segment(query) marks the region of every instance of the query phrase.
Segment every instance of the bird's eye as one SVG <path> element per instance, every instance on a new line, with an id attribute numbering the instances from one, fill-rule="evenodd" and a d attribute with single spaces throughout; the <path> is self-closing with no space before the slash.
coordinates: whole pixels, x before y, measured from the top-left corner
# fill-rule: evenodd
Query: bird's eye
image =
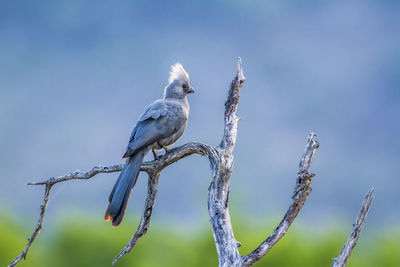
<path id="1" fill-rule="evenodd" d="M 184 83 L 182 87 L 184 88 L 182 89 L 187 89 L 187 85 L 185 84 Z"/>

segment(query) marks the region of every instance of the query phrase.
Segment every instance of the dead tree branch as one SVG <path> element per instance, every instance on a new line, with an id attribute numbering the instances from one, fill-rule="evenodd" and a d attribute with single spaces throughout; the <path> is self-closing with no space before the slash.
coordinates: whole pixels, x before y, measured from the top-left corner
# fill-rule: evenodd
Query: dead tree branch
<path id="1" fill-rule="evenodd" d="M 45 185 L 45 190 L 44 194 L 43 201 L 40 207 L 41 211 L 38 220 L 38 222 L 30 238 L 28 238 L 28 242 L 23 252 L 10 263 L 9 267 L 15 266 L 21 259 L 26 259 L 27 254 L 32 244 L 39 233 L 42 227 L 51 189 L 53 185 L 57 183 L 75 179 L 89 179 L 99 173 L 108 173 L 121 171 L 123 165 L 122 164 L 118 165 L 114 165 L 106 167 L 104 166 L 97 166 L 93 167 L 89 172 L 82 173 L 78 170 L 72 173 L 63 176 L 57 177 L 53 177 L 41 182 L 29 183 L 27 185 Z"/>
<path id="2" fill-rule="evenodd" d="M 374 197 L 374 188 L 368 192 L 364 199 L 360 210 L 353 225 L 353 228 L 346 243 L 342 249 L 338 257 L 333 259 L 333 267 L 344 267 L 346 264 L 359 238 L 367 217 L 372 201 Z"/>
<path id="3" fill-rule="evenodd" d="M 143 215 L 141 223 L 138 229 L 138 233 L 141 226 L 145 221 L 149 225 L 150 216 L 146 217 L 146 210 L 150 210 L 150 214 L 151 216 L 151 211 L 154 204 L 154 200 L 157 190 L 158 176 L 154 174 L 158 169 L 159 173 L 160 173 L 162 169 L 179 160 L 185 157 L 196 153 L 201 155 L 205 155 L 209 154 L 209 147 L 208 145 L 196 142 L 192 142 L 170 150 L 168 154 L 161 156 L 157 161 L 146 162 L 142 164 L 141 169 L 149 174 L 148 195 L 146 200 L 145 211 Z M 38 222 L 23 252 L 10 263 L 9 267 L 15 266 L 22 259 L 26 259 L 27 254 L 32 244 L 42 228 L 44 218 L 52 186 L 58 183 L 73 180 L 78 180 L 89 179 L 100 173 L 110 173 L 122 171 L 124 164 L 115 164 L 117 165 L 105 166 L 94 166 L 91 170 L 82 173 L 78 170 L 69 174 L 57 177 L 52 177 L 44 181 L 38 182 L 31 182 L 27 185 L 44 185 L 45 189 L 43 201 L 40 207 L 41 211 L 38 220 Z M 135 234 L 137 237 L 135 242 L 143 235 Z"/>
<path id="4" fill-rule="evenodd" d="M 231 223 L 228 206 L 230 181 L 234 160 L 233 152 L 236 141 L 238 123 L 239 119 L 236 115 L 240 97 L 239 92 L 245 80 L 241 65 L 241 60 L 239 59 L 235 78 L 231 84 L 225 105 L 224 124 L 224 133 L 219 146 L 215 147 L 197 142 L 192 142 L 173 149 L 158 159 L 153 161 L 142 163 L 141 170 L 148 173 L 148 191 L 140 224 L 131 239 L 121 252 L 117 255 L 113 262 L 114 263 L 132 250 L 139 238 L 147 232 L 157 194 L 159 177 L 164 168 L 177 161 L 193 154 L 199 154 L 205 156 L 209 159 L 212 179 L 209 189 L 208 204 L 209 218 L 215 242 L 220 266 L 248 266 L 252 265 L 264 256 L 286 232 L 304 204 L 311 191 L 311 180 L 314 175 L 308 173 L 313 158 L 319 144 L 315 139 L 315 134 L 311 133 L 304 153 L 300 162 L 299 171 L 295 189 L 292 197 L 293 201 L 280 224 L 275 230 L 261 245 L 248 255 L 240 256 L 238 249 L 240 243 L 235 239 Z M 107 166 L 97 166 L 88 172 L 82 173 L 78 171 L 63 176 L 50 178 L 42 182 L 30 183 L 28 185 L 45 185 L 45 192 L 38 223 L 25 249 L 9 266 L 15 266 L 21 259 L 25 259 L 29 249 L 41 229 L 51 189 L 56 183 L 78 179 L 89 179 L 100 173 L 108 173 L 121 171 L 123 164 Z"/>
<path id="5" fill-rule="evenodd" d="M 297 179 L 292 198 L 293 202 L 288 209 L 284 217 L 278 226 L 269 237 L 252 252 L 248 255 L 243 257 L 243 266 L 250 266 L 252 265 L 266 255 L 271 248 L 283 237 L 303 206 L 311 192 L 311 181 L 315 174 L 309 174 L 309 169 L 315 153 L 320 144 L 315 140 L 316 134 L 310 133 L 307 144 L 299 165 L 299 170 Z"/>
<path id="6" fill-rule="evenodd" d="M 131 239 L 121 252 L 116 256 L 112 263 L 116 263 L 119 259 L 132 250 L 139 238 L 147 232 L 149 226 L 158 188 L 159 177 L 163 169 L 173 163 L 187 156 L 194 154 L 206 155 L 210 159 L 210 163 L 214 161 L 215 149 L 208 145 L 196 142 L 191 142 L 180 147 L 172 149 L 166 154 L 162 156 L 156 161 L 147 162 L 142 164 L 141 170 L 147 172 L 149 177 L 148 180 L 148 191 L 142 216 L 140 223 L 135 233 Z"/>
<path id="7" fill-rule="evenodd" d="M 237 126 L 239 119 L 236 114 L 240 96 L 239 92 L 245 80 L 241 66 L 242 62 L 239 58 L 237 69 L 237 73 L 231 84 L 227 99 L 225 103 L 225 120 L 223 137 L 220 144 L 216 149 L 216 161 L 211 163 L 212 181 L 209 188 L 208 203 L 209 218 L 216 246 L 220 266 L 237 266 L 241 259 L 238 249 L 240 243 L 235 239 L 232 227 L 228 208 L 229 188 L 230 180 L 234 162 L 233 151 L 236 142 L 237 130 Z"/>
<path id="8" fill-rule="evenodd" d="M 129 242 L 125 247 L 115 258 L 112 263 L 113 264 L 117 262 L 121 257 L 130 252 L 137 242 L 140 237 L 144 235 L 147 231 L 149 226 L 152 213 L 158 189 L 158 182 L 160 173 L 156 173 L 154 174 L 149 174 L 148 183 L 148 191 L 144 209 L 142 217 L 139 225 L 137 230 Z"/>

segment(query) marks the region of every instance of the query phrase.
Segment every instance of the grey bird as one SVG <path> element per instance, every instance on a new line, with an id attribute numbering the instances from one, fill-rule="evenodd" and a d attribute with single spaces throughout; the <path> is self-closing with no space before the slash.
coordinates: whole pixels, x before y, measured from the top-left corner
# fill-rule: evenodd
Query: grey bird
<path id="1" fill-rule="evenodd" d="M 131 192 L 136 182 L 144 156 L 151 150 L 156 160 L 158 157 L 155 151 L 164 149 L 167 154 L 168 147 L 174 144 L 182 135 L 186 127 L 189 113 L 189 104 L 186 96 L 194 91 L 190 85 L 189 76 L 188 74 L 180 63 L 172 64 L 167 86 L 164 88 L 164 95 L 162 99 L 157 100 L 150 105 L 139 118 L 131 134 L 127 148 L 123 158 L 127 158 L 126 164 L 122 170 L 109 196 L 109 203 L 105 215 L 105 221 L 112 221 L 112 226 L 115 227 L 119 225 L 123 218 Z"/>

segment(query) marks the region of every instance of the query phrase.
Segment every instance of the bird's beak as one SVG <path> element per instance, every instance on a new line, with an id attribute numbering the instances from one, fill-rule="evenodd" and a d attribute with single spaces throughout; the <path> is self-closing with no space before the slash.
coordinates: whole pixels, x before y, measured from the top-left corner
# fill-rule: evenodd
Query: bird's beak
<path id="1" fill-rule="evenodd" d="M 190 88 L 188 91 L 188 94 L 196 92 L 195 91 L 191 86 Z"/>

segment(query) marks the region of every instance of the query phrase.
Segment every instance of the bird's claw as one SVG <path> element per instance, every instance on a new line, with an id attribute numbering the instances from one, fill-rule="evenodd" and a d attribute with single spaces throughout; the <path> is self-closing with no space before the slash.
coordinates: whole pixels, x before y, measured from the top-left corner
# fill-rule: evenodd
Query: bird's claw
<path id="1" fill-rule="evenodd" d="M 165 146 L 163 146 L 161 147 L 165 150 L 165 154 L 169 153 L 170 151 L 170 149 Z"/>
<path id="2" fill-rule="evenodd" d="M 155 151 L 153 149 L 152 151 L 154 158 L 154 160 L 158 160 L 159 158 L 159 157 Z"/>

